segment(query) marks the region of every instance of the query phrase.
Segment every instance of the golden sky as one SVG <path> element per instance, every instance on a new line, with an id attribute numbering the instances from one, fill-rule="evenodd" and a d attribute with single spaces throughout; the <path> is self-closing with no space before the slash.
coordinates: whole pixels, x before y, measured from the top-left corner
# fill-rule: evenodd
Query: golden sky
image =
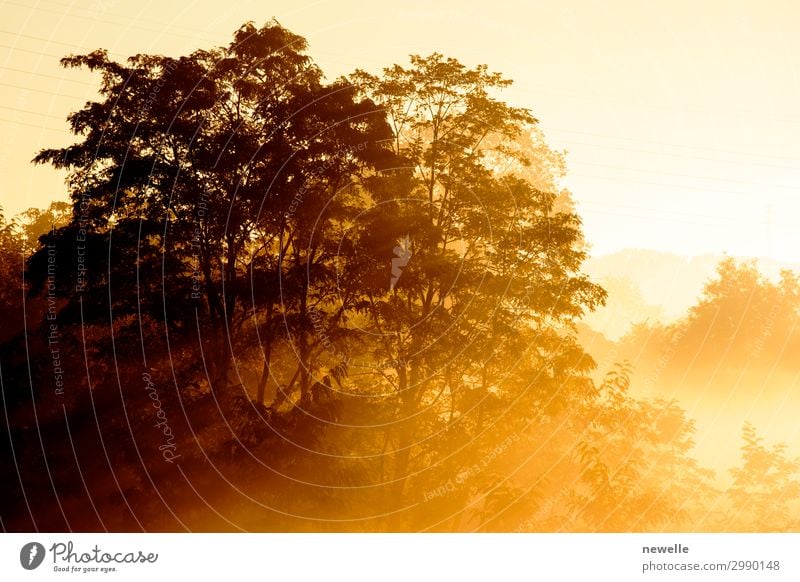
<path id="1" fill-rule="evenodd" d="M 454 0 L 438 1 L 213 1 L 154 2 L 146 0 L 0 0 L 0 203 L 9 215 L 65 196 L 62 173 L 28 163 L 39 149 L 69 143 L 64 116 L 94 96 L 96 82 L 89 73 L 59 69 L 59 57 L 102 47 L 118 58 L 142 51 L 176 55 L 202 47 L 227 44 L 233 31 L 247 19 L 260 24 L 273 17 L 310 41 L 310 54 L 331 78 L 360 67 L 372 70 L 406 60 L 409 53 L 443 52 L 469 65 L 484 63 L 516 80 L 506 96 L 511 103 L 532 108 L 553 147 L 568 150 L 569 175 L 565 183 L 574 193 L 595 253 L 600 254 L 628 247 L 650 248 L 691 255 L 724 252 L 740 256 L 764 256 L 800 264 L 800 34 L 800 4 L 792 1 L 568 1 L 526 2 Z"/>

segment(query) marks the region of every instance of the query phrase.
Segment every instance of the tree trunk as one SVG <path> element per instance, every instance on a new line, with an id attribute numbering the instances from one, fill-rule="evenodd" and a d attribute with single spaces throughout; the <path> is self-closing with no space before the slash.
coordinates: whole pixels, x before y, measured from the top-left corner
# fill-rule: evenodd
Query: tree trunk
<path id="1" fill-rule="evenodd" d="M 264 406 L 265 392 L 266 385 L 270 375 L 269 358 L 269 352 L 267 351 L 264 362 L 259 382 L 257 389 L 257 393 L 256 400 L 258 404 Z"/>
<path id="2" fill-rule="evenodd" d="M 409 384 L 409 375 L 405 362 L 396 368 L 398 376 L 400 407 L 400 425 L 398 437 L 398 444 L 394 457 L 394 469 L 392 493 L 394 503 L 398 506 L 402 504 L 409 466 L 410 450 L 413 443 L 413 425 L 415 421 L 413 417 L 415 406 L 414 392 L 415 387 Z M 412 369 L 412 383 L 415 376 Z"/>
<path id="3" fill-rule="evenodd" d="M 269 301 L 265 321 L 266 322 L 265 335 L 266 344 L 264 348 L 264 363 L 261 375 L 257 389 L 257 393 L 256 400 L 259 405 L 264 405 L 266 384 L 271 376 L 270 368 L 271 356 L 271 352 L 273 337 L 271 330 L 274 304 Z"/>

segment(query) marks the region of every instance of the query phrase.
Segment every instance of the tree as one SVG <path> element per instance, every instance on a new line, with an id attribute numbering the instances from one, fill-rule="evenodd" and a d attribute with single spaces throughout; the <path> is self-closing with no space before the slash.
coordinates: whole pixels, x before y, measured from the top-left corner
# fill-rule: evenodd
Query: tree
<path id="1" fill-rule="evenodd" d="M 721 365 L 731 370 L 740 370 L 744 366 L 760 363 L 782 352 L 794 353 L 798 346 L 797 328 L 799 309 L 797 276 L 788 270 L 782 270 L 779 281 L 772 281 L 763 275 L 754 261 L 738 261 L 727 257 L 718 265 L 716 276 L 705 285 L 702 295 L 683 320 L 676 326 L 682 337 L 680 355 L 687 360 L 697 360 L 700 366 L 716 367 Z"/>
<path id="2" fill-rule="evenodd" d="M 800 497 L 800 460 L 787 458 L 787 448 L 785 444 L 779 444 L 769 447 L 763 445 L 763 439 L 758 436 L 754 427 L 750 423 L 745 423 L 742 430 L 742 466 L 730 470 L 734 482 L 727 492 L 731 503 L 729 521 L 726 525 L 728 530 L 749 531 L 791 531 L 796 527 L 798 504 Z"/>
<path id="3" fill-rule="evenodd" d="M 408 170 L 371 191 L 373 206 L 353 229 L 354 244 L 365 251 L 357 267 L 363 298 L 360 304 L 364 320 L 378 340 L 373 343 L 372 362 L 386 364 L 374 374 L 397 399 L 397 428 L 389 438 L 394 449 L 394 498 L 402 497 L 414 448 L 418 464 L 431 456 L 420 443 L 430 443 L 432 435 L 460 433 L 467 440 L 469 431 L 483 429 L 469 402 L 487 403 L 499 393 L 506 397 L 515 392 L 507 378 L 516 376 L 516 367 L 558 374 L 553 362 L 578 344 L 570 340 L 573 319 L 604 301 L 604 292 L 578 271 L 585 255 L 581 245 L 580 219 L 570 212 L 555 211 L 556 194 L 542 190 L 507 168 L 531 164 L 519 148 L 507 147 L 537 123 L 529 111 L 509 106 L 494 96 L 511 82 L 481 66 L 472 69 L 435 53 L 428 57 L 412 56 L 410 69 L 395 65 L 376 76 L 360 71 L 350 77 L 366 96 L 383 106 L 394 135 L 392 148 Z M 579 349 L 567 359 L 579 369 L 591 360 Z M 398 258 L 400 268 L 390 274 L 386 267 Z M 516 387 L 531 384 L 530 375 Z M 446 404 L 452 408 L 445 414 L 440 407 Z"/>
<path id="4" fill-rule="evenodd" d="M 69 203 L 60 201 L 55 201 L 50 203 L 46 209 L 32 208 L 28 209 L 19 216 L 20 228 L 21 234 L 24 240 L 25 248 L 27 254 L 38 248 L 41 236 L 55 229 L 65 226 L 69 223 L 71 216 L 71 207 Z"/>
<path id="5" fill-rule="evenodd" d="M 583 436 L 574 448 L 579 469 L 571 495 L 572 515 L 566 521 L 565 529 L 601 531 L 645 531 L 693 528 L 696 519 L 704 517 L 708 502 L 713 497 L 712 472 L 701 468 L 689 454 L 694 445 L 694 425 L 675 401 L 655 400 L 637 400 L 629 395 L 631 367 L 626 363 L 616 365 L 606 376 L 595 397 L 582 406 L 574 431 Z"/>
<path id="6" fill-rule="evenodd" d="M 3 328 L 0 332 L 0 344 L 8 340 L 15 334 L 20 332 L 23 327 L 22 295 L 24 291 L 22 274 L 24 265 L 24 252 L 23 241 L 18 233 L 18 224 L 15 220 L 7 221 L 0 206 L 0 277 L 4 283 L 0 287 L 0 318 L 4 323 Z"/>
<path id="7" fill-rule="evenodd" d="M 139 54 L 119 64 L 101 50 L 61 60 L 64 67 L 84 67 L 101 74 L 100 99 L 69 116 L 71 129 L 81 141 L 65 148 L 42 150 L 34 161 L 69 170 L 68 184 L 72 203 L 72 222 L 43 239 L 58 249 L 60 290 L 71 302 L 61 315 L 110 323 L 110 318 L 146 314 L 172 331 L 194 338 L 214 390 L 241 382 L 234 367 L 237 347 L 253 351 L 249 330 L 263 330 L 264 374 L 269 372 L 271 348 L 283 320 L 285 340 L 296 343 L 303 390 L 308 391 L 309 351 L 303 341 L 310 326 L 306 302 L 312 285 L 328 285 L 316 272 L 320 254 L 310 236 L 326 232 L 349 211 L 345 192 L 358 173 L 387 158 L 380 142 L 390 136 L 387 125 L 369 101 L 356 99 L 353 89 L 343 82 L 323 83 L 321 72 L 305 53 L 306 41 L 274 22 L 258 28 L 249 23 L 239 29 L 228 47 L 198 51 L 180 58 Z M 31 277 L 39 290 L 45 270 L 45 255 L 40 250 L 30 261 Z"/>

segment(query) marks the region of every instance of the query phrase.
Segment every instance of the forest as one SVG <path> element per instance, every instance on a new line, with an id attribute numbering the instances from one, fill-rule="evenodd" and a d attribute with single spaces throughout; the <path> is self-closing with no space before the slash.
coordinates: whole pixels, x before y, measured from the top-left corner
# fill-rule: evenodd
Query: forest
<path id="1" fill-rule="evenodd" d="M 0 219 L 0 378 L 6 430 L 0 439 L 5 494 L 0 501 L 0 517 L 6 531 L 496 531 L 509 532 L 800 531 L 800 462 L 791 439 L 798 407 L 800 278 L 786 269 L 777 280 L 760 272 L 757 263 L 726 257 L 689 310 L 670 322 L 648 317 L 608 338 L 585 323 L 614 296 L 582 270 L 591 250 L 571 193 L 560 184 L 567 171 L 564 154 L 549 147 L 533 110 L 504 102 L 502 94 L 512 81 L 482 64 L 471 68 L 439 52 L 329 81 L 312 59 L 305 39 L 275 22 L 241 25 L 227 45 L 176 57 L 140 53 L 120 62 L 103 50 L 63 57 L 62 66 L 94 72 L 99 96 L 66 118 L 75 143 L 31 153 L 34 163 L 67 171 L 65 201 Z"/>

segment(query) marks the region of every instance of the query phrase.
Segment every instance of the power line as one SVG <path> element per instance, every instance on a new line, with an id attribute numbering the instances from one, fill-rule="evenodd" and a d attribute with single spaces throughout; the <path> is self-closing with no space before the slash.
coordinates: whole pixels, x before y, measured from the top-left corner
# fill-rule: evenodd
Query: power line
<path id="1" fill-rule="evenodd" d="M 74 49 L 85 50 L 90 52 L 96 49 L 85 48 L 77 46 L 72 43 L 67 43 L 33 35 L 24 34 L 24 33 L 5 30 L 0 29 L 0 34 L 7 34 L 17 38 L 25 38 L 45 42 L 49 44 L 54 44 L 69 47 Z"/>
<path id="2" fill-rule="evenodd" d="M 33 50 L 15 46 L 3 44 L 0 44 L 0 48 L 4 48 L 17 51 L 24 52 L 40 56 L 50 57 L 51 58 L 60 60 L 64 55 L 56 55 L 48 53 L 43 52 L 39 50 Z"/>
<path id="3" fill-rule="evenodd" d="M 51 131 L 60 133 L 64 133 L 64 129 L 58 129 L 45 126 L 38 125 L 27 123 L 17 120 L 12 120 L 0 118 L 0 122 L 6 123 L 10 123 L 29 127 L 37 129 Z"/>
<path id="4" fill-rule="evenodd" d="M 698 160 L 733 164 L 742 165 L 742 160 L 729 160 L 718 158 L 711 158 L 686 154 L 681 154 L 673 152 L 661 152 L 638 149 L 628 148 L 603 144 L 580 142 L 571 142 L 571 145 L 580 145 L 590 147 L 652 155 L 675 157 L 684 159 L 690 157 L 694 160 Z M 753 166 L 786 169 L 796 171 L 800 168 L 796 167 L 772 164 L 767 164 L 760 162 L 747 162 L 748 165 Z"/>
<path id="5" fill-rule="evenodd" d="M 655 186 L 671 189 L 681 189 L 690 190 L 708 193 L 713 193 L 726 194 L 738 196 L 750 196 L 750 193 L 744 192 L 737 192 L 726 190 L 713 189 L 704 187 L 676 184 L 653 182 L 623 178 L 616 176 L 588 175 L 588 174 L 573 173 L 569 176 L 596 179 L 611 180 L 619 183 L 626 182 L 628 183 Z"/>
<path id="6" fill-rule="evenodd" d="M 581 209 L 581 214 L 605 214 L 624 217 L 648 218 L 639 214 L 635 215 L 610 212 L 606 208 L 612 209 L 617 208 L 624 210 L 651 212 L 657 215 L 649 218 L 669 218 L 663 215 L 674 215 L 701 220 L 706 224 L 710 221 L 722 221 L 738 223 L 745 223 L 749 225 L 756 225 L 778 227 L 787 230 L 796 230 L 800 231 L 800 224 L 775 224 L 774 222 L 764 221 L 759 222 L 743 221 L 741 218 L 729 216 L 704 214 L 659 208 L 653 208 L 621 204 L 587 201 L 576 201 L 576 203 Z M 600 210 L 585 207 L 598 206 Z M 670 219 L 678 222 L 683 219 Z M 693 221 L 683 220 L 688 223 Z"/>
<path id="7" fill-rule="evenodd" d="M 0 105 L 0 109 L 5 109 L 11 111 L 19 112 L 27 114 L 39 116 L 48 118 L 57 119 L 61 121 L 65 121 L 65 117 L 54 115 L 20 109 L 12 107 Z"/>
<path id="8" fill-rule="evenodd" d="M 784 159 L 798 162 L 798 158 L 791 156 L 781 156 L 770 154 L 757 153 L 733 150 L 728 150 L 683 144 L 678 144 L 656 141 L 594 133 L 543 126 L 538 126 L 545 132 L 553 131 L 563 133 L 567 133 L 597 137 L 604 139 L 610 139 L 628 141 L 632 142 L 659 145 L 684 149 L 699 149 L 713 152 L 726 153 L 744 156 L 754 156 L 778 159 Z"/>
<path id="9" fill-rule="evenodd" d="M 753 182 L 742 180 L 714 177 L 675 173 L 671 172 L 664 172 L 656 170 L 634 168 L 589 162 L 576 162 L 575 166 L 583 165 L 618 170 L 636 172 L 648 174 L 668 176 L 685 178 L 695 180 L 703 180 L 725 182 L 750 186 L 756 186 L 762 188 L 768 188 L 791 189 L 793 190 L 800 189 L 800 185 L 792 186 L 788 185 L 768 184 Z M 800 172 L 800 166 L 796 169 Z"/>
<path id="10" fill-rule="evenodd" d="M 60 97 L 64 97 L 78 100 L 87 98 L 84 96 L 76 96 L 53 92 L 35 88 L 21 86 L 13 84 L 8 83 L 0 82 L 0 86 L 4 86 L 19 89 L 25 91 L 29 91 Z"/>
<path id="11" fill-rule="evenodd" d="M 125 20 L 121 21 L 104 18 L 98 18 L 97 13 L 88 9 L 78 8 L 57 3 L 50 2 L 50 4 L 68 9 L 65 11 L 54 10 L 43 6 L 31 6 L 7 1 L 3 3 L 46 12 L 49 14 L 57 14 L 84 20 L 89 19 L 102 23 L 125 27 L 131 29 L 163 34 L 166 31 L 148 28 L 132 24 L 130 20 Z M 205 37 L 200 37 L 193 34 L 192 35 L 170 32 L 170 36 L 179 36 L 186 38 L 200 40 L 207 42 L 217 42 Z M 137 16 L 136 21 L 150 23 L 159 26 L 165 26 L 164 22 L 146 19 Z M 166 25 L 170 28 L 181 29 L 190 33 L 195 32 L 190 28 L 175 24 L 170 23 Z M 84 11 L 83 15 L 76 13 L 76 10 Z"/>
<path id="12" fill-rule="evenodd" d="M 64 77 L 61 77 L 54 75 L 9 67 L 0 67 L 0 71 L 9 71 L 46 78 L 48 78 L 66 82 L 88 86 L 96 87 L 98 84 Z"/>

